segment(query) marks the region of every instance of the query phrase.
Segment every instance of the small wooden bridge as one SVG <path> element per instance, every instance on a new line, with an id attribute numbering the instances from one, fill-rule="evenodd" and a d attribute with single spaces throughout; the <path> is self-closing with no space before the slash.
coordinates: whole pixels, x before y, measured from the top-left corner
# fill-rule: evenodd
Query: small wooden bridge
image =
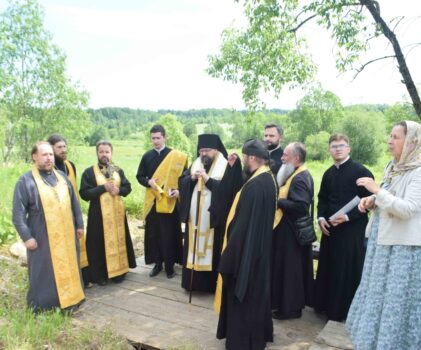
<path id="1" fill-rule="evenodd" d="M 86 291 L 87 300 L 75 316 L 80 321 L 101 326 L 108 326 L 127 339 L 139 349 L 181 349 L 185 350 L 206 349 L 225 349 L 225 341 L 217 340 L 215 336 L 218 318 L 213 309 L 213 295 L 197 292 L 193 294 L 192 306 L 188 304 L 188 293 L 181 288 L 181 269 L 176 267 L 177 277 L 168 280 L 164 272 L 153 278 L 148 277 L 151 267 L 144 264 L 143 259 L 138 259 L 138 267 L 129 272 L 124 282 L 117 284 L 111 283 L 103 287 L 97 285 Z M 332 322 L 327 323 L 323 317 L 316 314 L 310 309 L 305 309 L 301 319 L 279 321 L 274 319 L 274 343 L 268 343 L 268 349 L 309 349 L 313 350 L 328 349 L 353 349 L 347 336 L 343 324 Z"/>

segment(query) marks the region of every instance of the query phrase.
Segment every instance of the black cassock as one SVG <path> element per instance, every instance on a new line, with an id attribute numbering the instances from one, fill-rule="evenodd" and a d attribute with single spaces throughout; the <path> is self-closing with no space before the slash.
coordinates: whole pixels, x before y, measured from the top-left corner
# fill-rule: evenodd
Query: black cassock
<path id="1" fill-rule="evenodd" d="M 192 289 L 205 292 L 214 292 L 216 287 L 217 269 L 221 252 L 226 220 L 233 200 L 237 192 L 241 187 L 243 181 L 242 176 L 241 162 L 238 158 L 232 167 L 228 164 L 221 180 L 209 178 L 205 185 L 212 192 L 211 204 L 209 208 L 210 216 L 210 227 L 214 229 L 214 237 L 212 263 L 212 271 L 194 271 Z M 183 257 L 182 287 L 190 291 L 191 277 L 191 269 L 186 268 L 189 244 L 189 231 L 188 222 L 190 214 L 190 209 L 191 201 L 197 201 L 197 198 L 192 198 L 192 194 L 198 180 L 191 180 L 190 169 L 185 171 L 179 180 L 180 200 L 180 217 L 182 222 L 186 223 L 186 232 L 184 236 Z M 208 172 L 211 165 L 205 166 L 205 170 Z"/>
<path id="2" fill-rule="evenodd" d="M 271 151 L 269 151 L 270 162 L 270 166 L 271 170 L 275 177 L 276 177 L 277 174 L 279 170 L 282 165 L 282 161 L 281 158 L 283 154 L 283 150 L 279 145 L 279 147 Z"/>
<path id="3" fill-rule="evenodd" d="M 177 205 L 173 212 L 169 214 L 157 213 L 155 203 L 150 212 L 145 219 L 145 238 L 144 242 L 145 254 L 145 264 L 155 263 L 160 264 L 165 261 L 165 267 L 170 273 L 174 263 L 181 263 L 182 245 L 182 238 L 181 225 Z M 143 155 L 139 165 L 136 177 L 139 183 L 145 187 L 150 187 L 148 182 L 152 177 L 158 167 L 168 154 L 172 150 L 166 146 L 160 153 L 154 149 L 150 150 Z"/>
<path id="4" fill-rule="evenodd" d="M 219 270 L 223 278 L 222 301 L 217 332 L 217 339 L 226 338 L 226 348 L 236 350 L 261 349 L 265 348 L 267 342 L 273 341 L 273 327 L 270 303 L 270 254 L 272 242 L 272 231 L 276 201 L 277 190 L 272 176 L 268 171 L 247 182 L 242 190 L 234 217 L 228 228 L 228 242 L 220 260 Z"/>
<path id="5" fill-rule="evenodd" d="M 304 246 L 299 245 L 292 225 L 296 219 L 309 213 L 309 208 L 314 192 L 313 180 L 308 170 L 297 174 L 291 181 L 290 188 L 286 199 L 279 199 L 278 206 L 283 210 L 283 216 L 280 223 L 273 232 L 272 275 L 272 309 L 277 311 L 277 313 L 287 318 L 295 314 L 299 314 L 306 305 L 312 306 L 314 297 L 313 264 L 312 255 L 312 245 Z"/>
<path id="6" fill-rule="evenodd" d="M 103 185 L 97 185 L 93 167 L 86 169 L 82 175 L 79 193 L 82 199 L 90 202 L 89 206 L 87 222 L 86 245 L 87 254 L 89 265 L 83 274 L 85 285 L 89 282 L 100 282 L 108 280 L 108 274 L 106 262 L 104 234 L 100 200 L 100 196 L 107 191 Z M 126 217 L 125 220 L 126 247 L 129 266 L 131 268 L 136 268 L 136 263 L 133 246 Z M 119 195 L 125 197 L 131 192 L 131 184 L 125 176 L 123 170 L 119 169 L 118 173 L 121 179 L 120 191 Z"/>
<path id="7" fill-rule="evenodd" d="M 339 321 L 346 319 L 347 313 L 361 278 L 365 253 L 364 242 L 365 230 L 368 220 L 367 214 L 360 213 L 357 207 L 347 214 L 350 221 L 329 228 L 330 236 L 322 235 L 316 282 L 316 292 L 315 309 L 319 312 L 326 312 L 329 319 Z M 318 216 L 327 219 L 357 195 L 362 197 L 371 195 L 364 187 L 356 186 L 356 180 L 360 177 L 373 177 L 372 173 L 362 165 L 350 159 L 337 168 L 334 164 L 324 173 L 318 198 Z"/>

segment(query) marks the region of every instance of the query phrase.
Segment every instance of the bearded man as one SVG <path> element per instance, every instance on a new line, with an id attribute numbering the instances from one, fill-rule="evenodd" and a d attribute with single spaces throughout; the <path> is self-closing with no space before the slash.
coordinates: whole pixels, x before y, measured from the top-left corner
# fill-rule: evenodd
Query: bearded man
<path id="1" fill-rule="evenodd" d="M 212 134 L 203 134 L 198 136 L 198 156 L 189 169 L 185 171 L 179 180 L 180 200 L 180 211 L 181 221 L 186 224 L 186 233 L 184 241 L 183 258 L 182 287 L 188 290 L 194 290 L 206 292 L 214 292 L 216 287 L 217 269 L 222 247 L 222 243 L 226 220 L 231 205 L 236 193 L 242 185 L 242 174 L 240 160 L 234 155 L 228 155 L 223 144 L 218 135 Z M 198 242 L 194 249 L 194 241 Z"/>
<path id="2" fill-rule="evenodd" d="M 294 223 L 298 218 L 308 215 L 314 192 L 314 186 L 312 177 L 305 165 L 306 151 L 304 145 L 298 142 L 292 142 L 285 148 L 282 158 L 283 165 L 277 175 L 277 180 L 280 187 L 277 205 L 279 210 L 280 220 L 277 224 L 273 233 L 272 268 L 272 300 L 273 318 L 280 319 L 300 318 L 305 305 L 311 306 L 313 302 L 313 270 L 312 245 L 303 246 L 299 244 L 295 234 Z"/>

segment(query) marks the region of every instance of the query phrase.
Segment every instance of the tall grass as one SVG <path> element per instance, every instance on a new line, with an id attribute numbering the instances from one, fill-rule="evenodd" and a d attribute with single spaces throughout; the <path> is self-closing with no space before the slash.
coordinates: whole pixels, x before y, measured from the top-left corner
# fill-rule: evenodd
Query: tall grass
<path id="1" fill-rule="evenodd" d="M 98 329 L 77 323 L 68 315 L 57 309 L 49 312 L 35 314 L 26 308 L 25 296 L 27 289 L 27 274 L 25 269 L 10 261 L 0 259 L 0 349 L 17 349 L 21 350 L 44 349 L 67 349 L 71 350 L 86 349 L 127 349 L 127 341 L 113 332 L 109 329 Z"/>

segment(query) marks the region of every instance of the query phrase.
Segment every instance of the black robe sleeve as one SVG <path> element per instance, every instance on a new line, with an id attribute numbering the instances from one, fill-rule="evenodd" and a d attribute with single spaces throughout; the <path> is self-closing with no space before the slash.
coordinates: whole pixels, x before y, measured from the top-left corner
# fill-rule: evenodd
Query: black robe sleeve
<path id="1" fill-rule="evenodd" d="M 299 217 L 305 216 L 309 212 L 309 208 L 313 195 L 313 191 L 311 183 L 309 183 L 309 179 L 304 176 L 305 173 L 299 174 L 292 180 L 290 188 L 287 199 L 282 199 L 278 200 L 278 207 L 288 216 L 293 216 L 295 219 Z"/>
<path id="2" fill-rule="evenodd" d="M 357 220 L 366 217 L 367 215 L 366 213 L 362 213 L 358 210 L 358 206 L 357 206 L 349 212 L 347 214 L 349 221 Z M 368 169 L 363 166 L 362 165 L 358 175 L 358 178 L 363 177 L 369 177 L 374 179 L 373 175 Z M 366 197 L 371 195 L 371 193 L 362 186 L 358 186 L 357 192 L 359 197 L 362 198 Z"/>
<path id="3" fill-rule="evenodd" d="M 94 199 L 98 199 L 102 194 L 106 192 L 105 186 L 103 185 L 97 186 L 93 168 L 92 166 L 84 171 L 82 175 L 79 193 L 81 198 L 86 201 L 90 201 Z"/>
<path id="4" fill-rule="evenodd" d="M 328 209 L 328 190 L 327 185 L 329 168 L 324 174 L 322 178 L 320 189 L 318 195 L 317 218 L 324 217 L 327 221 L 329 216 Z"/>
<path id="5" fill-rule="evenodd" d="M 22 176 L 18 181 L 15 188 L 14 192 L 13 201 L 13 211 L 12 220 L 15 227 L 21 239 L 25 242 L 33 237 L 29 226 L 28 221 L 29 196 L 25 184 L 25 180 Z"/>
<path id="6" fill-rule="evenodd" d="M 181 175 L 178 182 L 179 186 L 179 204 L 178 208 L 181 222 L 187 223 L 189 219 L 189 214 L 192 194 L 197 181 L 192 179 L 191 176 L 190 168 L 183 172 L 182 177 Z"/>
<path id="7" fill-rule="evenodd" d="M 149 179 L 147 175 L 146 162 L 147 162 L 146 155 L 144 155 L 141 160 L 137 171 L 136 177 L 139 183 L 140 184 L 145 187 L 150 187 L 150 185 L 148 183 Z"/>
<path id="8" fill-rule="evenodd" d="M 209 179 L 206 185 L 212 192 L 211 204 L 209 209 L 210 213 L 211 228 L 225 226 L 226 220 L 233 201 L 236 194 L 240 189 L 243 183 L 242 169 L 240 161 L 238 157 L 232 167 L 228 164 L 223 176 L 222 180 Z"/>
<path id="9" fill-rule="evenodd" d="M 123 170 L 121 169 L 119 169 L 119 173 L 121 180 L 120 188 L 119 193 L 120 196 L 125 197 L 129 194 L 132 192 L 131 184 L 127 178 L 126 177 Z"/>

